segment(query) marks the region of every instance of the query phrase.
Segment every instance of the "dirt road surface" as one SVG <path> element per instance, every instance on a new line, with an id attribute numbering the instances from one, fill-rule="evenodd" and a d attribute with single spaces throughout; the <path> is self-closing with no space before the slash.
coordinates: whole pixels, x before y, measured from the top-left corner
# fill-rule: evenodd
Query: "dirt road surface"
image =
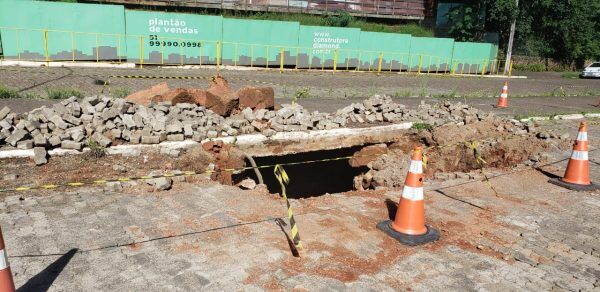
<path id="1" fill-rule="evenodd" d="M 495 78 L 463 78 L 444 76 L 419 76 L 403 74 L 383 74 L 379 76 L 373 73 L 340 72 L 336 73 L 313 71 L 287 71 L 282 74 L 277 70 L 220 70 L 221 74 L 227 78 L 234 89 L 247 85 L 260 86 L 273 86 L 280 102 L 288 102 L 295 97 L 300 97 L 299 103 L 312 110 L 331 111 L 339 108 L 344 105 L 361 100 L 376 94 L 384 94 L 392 96 L 400 102 L 409 105 L 418 104 L 423 100 L 431 102 L 447 99 L 462 100 L 482 109 L 491 110 L 491 105 L 495 104 L 504 80 Z M 149 87 L 161 82 L 167 82 L 170 87 L 205 87 L 209 77 L 217 73 L 214 68 L 188 69 L 148 67 L 141 69 L 73 68 L 46 68 L 0 67 L 0 84 L 16 89 L 23 93 L 33 93 L 43 97 L 51 89 L 76 89 L 84 95 L 98 94 L 102 92 L 109 94 L 132 92 Z M 529 73 L 528 79 L 511 79 L 509 86 L 509 110 L 502 110 L 497 112 L 523 115 L 590 112 L 596 111 L 600 96 L 600 80 L 586 79 L 571 79 L 561 78 L 559 73 Z M 0 100 L 0 106 L 7 105 L 15 111 L 26 111 L 54 101 L 42 100 Z M 149 79 L 109 77 L 130 75 L 149 76 L 189 76 L 199 79 Z M 102 85 L 107 81 L 109 86 Z M 579 95 L 577 97 L 563 95 Z"/>
<path id="2" fill-rule="evenodd" d="M 212 182 L 177 183 L 171 191 L 149 192 L 139 185 L 111 191 L 98 188 L 84 188 L 43 193 L 28 192 L 8 194 L 0 202 L 0 221 L 16 285 L 25 291 L 50 289 L 55 291 L 110 290 L 186 291 L 191 290 L 360 290 L 393 291 L 409 289 L 423 291 L 454 289 L 467 290 L 548 290 L 593 291 L 600 288 L 600 195 L 596 192 L 574 192 L 549 184 L 547 180 L 551 174 L 563 175 L 570 151 L 555 150 L 549 154 L 549 163 L 538 170 L 525 167 L 485 170 L 499 194 L 495 194 L 484 181 L 457 179 L 426 182 L 426 214 L 428 224 L 441 230 L 442 240 L 424 246 L 404 247 L 375 228 L 377 222 L 390 218 L 389 202 L 398 202 L 400 190 L 358 191 L 291 200 L 304 247 L 297 258 L 293 256 L 285 234 L 290 227 L 279 228 L 273 218 L 286 218 L 285 203 L 276 195 L 257 190 L 246 191 Z M 600 129 L 593 125 L 590 130 L 592 180 L 600 181 L 600 158 L 598 152 Z M 568 126 L 571 137 L 576 137 L 576 121 L 562 121 L 546 127 Z"/>

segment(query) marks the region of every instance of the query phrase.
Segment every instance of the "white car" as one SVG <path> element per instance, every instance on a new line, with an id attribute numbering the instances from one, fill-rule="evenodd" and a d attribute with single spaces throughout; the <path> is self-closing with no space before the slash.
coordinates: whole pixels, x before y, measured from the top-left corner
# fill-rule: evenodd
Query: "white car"
<path id="1" fill-rule="evenodd" d="M 580 76 L 583 78 L 600 78 L 600 62 L 595 62 L 585 68 Z"/>

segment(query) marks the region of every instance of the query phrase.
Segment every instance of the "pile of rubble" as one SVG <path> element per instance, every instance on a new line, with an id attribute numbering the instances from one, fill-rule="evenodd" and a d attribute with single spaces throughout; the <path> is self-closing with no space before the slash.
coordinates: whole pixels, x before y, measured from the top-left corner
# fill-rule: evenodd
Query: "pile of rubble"
<path id="1" fill-rule="evenodd" d="M 257 109 L 274 109 L 274 90 L 270 87 L 245 87 L 235 91 L 231 89 L 226 79 L 219 75 L 212 76 L 208 89 L 186 88 L 182 88 L 170 89 L 166 83 L 162 83 L 154 86 L 148 89 L 142 90 L 127 96 L 126 100 L 134 103 L 147 106 L 163 102 L 167 102 L 173 105 L 180 103 L 186 103 L 199 105 L 211 110 L 215 113 L 222 116 L 229 116 L 246 108 Z"/>
<path id="2" fill-rule="evenodd" d="M 386 122 L 413 121 L 419 121 L 433 125 L 441 125 L 449 123 L 459 123 L 468 124 L 489 118 L 491 114 L 486 114 L 459 102 L 455 103 L 447 101 L 443 103 L 431 105 L 422 102 L 417 109 L 408 109 L 405 105 L 394 103 L 390 96 L 375 96 L 360 103 L 355 103 L 348 106 L 337 111 L 336 116 L 342 119 L 347 119 L 352 122 L 357 123 L 369 122 L 367 123 Z"/>
<path id="3" fill-rule="evenodd" d="M 104 96 L 91 96 L 78 100 L 72 97 L 55 104 L 51 107 L 42 107 L 24 114 L 11 113 L 7 106 L 0 110 L 0 148 L 3 144 L 22 149 L 35 149 L 38 164 L 45 163 L 46 149 L 57 148 L 80 150 L 91 143 L 104 147 L 114 144 L 155 144 L 165 141 L 182 141 L 188 139 L 196 141 L 212 138 L 260 132 L 269 137 L 278 132 L 333 129 L 347 126 L 348 123 L 365 124 L 385 122 L 418 121 L 438 125 L 447 123 L 466 124 L 491 117 L 463 104 L 446 102 L 438 105 L 421 104 L 417 109 L 409 109 L 403 105 L 395 103 L 389 97 L 375 96 L 357 104 L 353 104 L 333 114 L 308 111 L 298 104 L 285 104 L 278 110 L 245 108 L 227 117 L 218 114 L 204 106 L 191 103 L 160 101 L 147 106 L 131 102 L 125 99 L 115 99 Z"/>

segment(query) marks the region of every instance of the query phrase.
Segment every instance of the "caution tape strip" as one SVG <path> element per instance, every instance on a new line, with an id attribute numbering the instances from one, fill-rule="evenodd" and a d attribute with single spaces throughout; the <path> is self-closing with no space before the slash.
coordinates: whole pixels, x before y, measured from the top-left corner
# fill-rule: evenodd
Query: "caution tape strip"
<path id="1" fill-rule="evenodd" d="M 282 196 L 286 203 L 290 225 L 292 238 L 293 242 L 297 249 L 301 249 L 302 245 L 297 224 L 294 218 L 293 211 L 290 203 L 287 197 L 285 185 L 289 184 L 290 180 L 288 175 L 285 170 L 282 166 L 278 164 L 274 168 L 274 173 L 277 179 L 281 186 L 281 190 Z"/>
<path id="2" fill-rule="evenodd" d="M 120 78 L 141 79 L 209 79 L 212 77 L 204 76 L 158 76 L 138 75 L 110 75 L 109 78 Z"/>

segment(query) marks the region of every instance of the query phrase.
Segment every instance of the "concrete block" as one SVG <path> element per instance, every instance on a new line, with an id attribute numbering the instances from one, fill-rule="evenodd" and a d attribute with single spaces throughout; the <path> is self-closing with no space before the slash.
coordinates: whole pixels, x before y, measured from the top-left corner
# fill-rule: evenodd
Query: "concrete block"
<path id="1" fill-rule="evenodd" d="M 32 149 L 33 147 L 33 140 L 29 139 L 31 140 L 27 140 L 19 141 L 17 144 L 17 149 Z"/>
<path id="2" fill-rule="evenodd" d="M 160 137 L 158 136 L 142 136 L 141 139 L 141 143 L 144 144 L 156 144 L 160 143 Z"/>
<path id="3" fill-rule="evenodd" d="M 47 157 L 47 152 L 45 148 L 43 147 L 36 147 L 32 150 L 34 151 L 34 155 L 33 159 L 36 165 L 42 165 L 47 163 L 48 162 Z"/>
<path id="4" fill-rule="evenodd" d="M 63 140 L 61 144 L 61 148 L 66 149 L 71 149 L 81 151 L 83 146 L 84 145 L 80 142 L 77 142 L 69 140 Z"/>

